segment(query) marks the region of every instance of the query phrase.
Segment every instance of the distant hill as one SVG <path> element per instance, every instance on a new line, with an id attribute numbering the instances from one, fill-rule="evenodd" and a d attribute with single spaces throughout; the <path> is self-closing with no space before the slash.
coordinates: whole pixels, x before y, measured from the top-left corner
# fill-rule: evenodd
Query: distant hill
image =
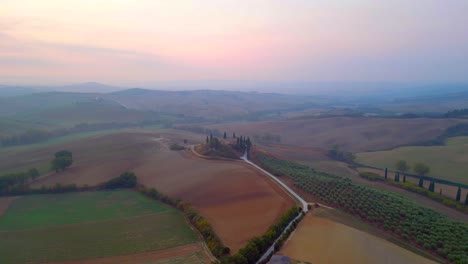
<path id="1" fill-rule="evenodd" d="M 280 111 L 294 108 L 309 107 L 314 105 L 317 100 L 307 96 L 302 96 L 267 93 L 245 92 L 213 90 L 177 91 L 162 91 L 150 90 L 135 88 L 112 93 L 104 96 L 106 99 L 115 101 L 131 109 L 146 110 L 150 110 L 163 113 L 175 114 L 217 119 L 232 116 L 243 116 L 259 112 L 270 111 Z"/>
<path id="2" fill-rule="evenodd" d="M 0 85 L 0 97 L 7 97 L 24 95 L 36 93 L 41 91 L 32 88 L 15 86 Z"/>
<path id="3" fill-rule="evenodd" d="M 108 85 L 95 82 L 87 82 L 85 83 L 81 83 L 75 84 L 56 87 L 54 90 L 59 91 L 71 92 L 88 93 L 108 93 L 117 91 L 122 89 L 121 87 L 113 86 Z"/>

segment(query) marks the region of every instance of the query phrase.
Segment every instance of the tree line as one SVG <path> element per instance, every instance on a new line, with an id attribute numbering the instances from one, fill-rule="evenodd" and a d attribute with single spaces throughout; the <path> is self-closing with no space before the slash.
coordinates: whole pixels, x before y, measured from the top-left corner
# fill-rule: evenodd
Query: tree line
<path id="1" fill-rule="evenodd" d="M 226 256 L 220 259 L 219 263 L 224 264 L 255 264 L 275 241 L 282 236 L 283 232 L 289 224 L 291 222 L 300 214 L 302 214 L 302 209 L 294 206 L 284 214 L 279 221 L 270 227 L 264 235 L 260 237 L 256 237 L 248 241 L 247 245 L 241 249 L 235 254 L 230 256 Z M 291 230 L 285 232 L 289 234 L 293 231 Z M 296 221 L 293 228 L 297 225 Z"/>
<path id="2" fill-rule="evenodd" d="M 446 118 L 460 118 L 458 117 L 468 118 L 468 108 L 463 108 L 465 109 L 457 109 L 450 111 L 449 111 L 443 115 Z"/>
<path id="3" fill-rule="evenodd" d="M 217 235 L 212 227 L 207 220 L 200 215 L 191 205 L 183 201 L 178 199 L 174 199 L 166 195 L 161 193 L 154 188 L 148 189 L 143 186 L 139 186 L 139 191 L 146 196 L 174 207 L 182 211 L 187 218 L 194 227 L 200 232 L 204 239 L 208 247 L 212 254 L 218 258 L 228 255 L 230 253 L 230 249 L 224 245 Z"/>
<path id="4" fill-rule="evenodd" d="M 121 188 L 132 188 L 136 187 L 137 181 L 136 175 L 131 172 L 124 172 L 119 177 L 113 178 L 108 181 L 99 184 L 95 186 L 90 186 L 86 185 L 82 186 L 79 186 L 75 184 L 65 184 L 57 183 L 51 186 L 42 186 L 39 188 L 31 188 L 26 182 L 19 184 L 9 186 L 9 188 L 5 189 L 1 189 L 0 195 L 7 196 L 18 195 L 41 194 L 51 194 L 72 192 L 91 191 L 107 190 Z M 0 184 L 2 178 L 0 176 Z"/>

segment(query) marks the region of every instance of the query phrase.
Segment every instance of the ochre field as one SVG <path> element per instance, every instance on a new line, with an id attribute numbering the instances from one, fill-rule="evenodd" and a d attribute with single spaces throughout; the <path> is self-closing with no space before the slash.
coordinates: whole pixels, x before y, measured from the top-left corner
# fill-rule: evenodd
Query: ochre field
<path id="1" fill-rule="evenodd" d="M 198 235 L 190 226 L 181 213 L 172 208 L 145 197 L 137 192 L 121 190 L 117 191 L 107 191 L 23 196 L 16 199 L 11 203 L 8 209 L 0 219 L 0 254 L 2 258 L 2 263 L 40 263 L 44 262 L 79 261 L 98 258 L 104 258 L 145 253 L 147 258 L 139 263 L 166 258 L 190 256 L 198 253 L 202 256 L 207 256 L 203 248 Z M 171 254 L 157 251 L 170 249 Z M 188 245 L 188 249 L 180 248 Z"/>
<path id="2" fill-rule="evenodd" d="M 280 253 L 293 259 L 310 263 L 338 263 L 361 264 L 371 264 L 375 263 L 392 264 L 396 263 L 403 264 L 423 264 L 436 263 L 392 243 L 364 232 L 325 218 L 315 216 L 309 213 L 301 222 L 295 231 L 280 251 Z"/>
<path id="3" fill-rule="evenodd" d="M 155 187 L 173 197 L 179 198 L 192 204 L 213 226 L 216 232 L 233 253 L 245 245 L 250 238 L 264 234 L 270 225 L 276 222 L 294 203 L 293 199 L 283 190 L 269 179 L 249 166 L 240 162 L 207 160 L 199 158 L 187 151 L 183 152 L 165 151 L 154 155 L 134 169 L 140 180 L 145 186 Z"/>

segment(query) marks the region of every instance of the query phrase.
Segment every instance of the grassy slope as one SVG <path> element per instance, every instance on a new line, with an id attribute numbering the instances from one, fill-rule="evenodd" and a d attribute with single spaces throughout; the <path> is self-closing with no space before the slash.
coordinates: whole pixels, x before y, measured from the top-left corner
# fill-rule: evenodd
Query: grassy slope
<path id="1" fill-rule="evenodd" d="M 131 254 L 179 246 L 195 242 L 199 239 L 180 213 L 173 209 L 144 197 L 137 193 L 125 191 L 113 191 L 111 192 L 99 192 L 29 196 L 18 199 L 0 220 L 0 253 L 0 259 L 2 263 L 33 263 L 54 261 L 75 260 L 110 256 Z M 16 219 L 17 224 L 9 220 Z M 27 227 L 29 229 L 14 230 Z"/>
<path id="2" fill-rule="evenodd" d="M 398 160 L 405 160 L 411 164 L 418 162 L 422 162 L 428 164 L 431 169 L 429 176 L 436 177 L 467 184 L 468 182 L 468 176 L 465 171 L 468 171 L 468 137 L 456 137 L 448 140 L 446 146 L 414 147 L 403 147 L 388 151 L 366 152 L 357 154 L 357 161 L 364 164 L 380 167 L 387 167 L 395 170 L 395 162 Z"/>

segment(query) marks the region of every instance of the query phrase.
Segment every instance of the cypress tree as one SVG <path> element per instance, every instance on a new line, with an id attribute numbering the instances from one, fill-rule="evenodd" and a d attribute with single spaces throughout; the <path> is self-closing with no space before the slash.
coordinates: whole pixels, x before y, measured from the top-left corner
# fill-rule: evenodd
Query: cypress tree
<path id="1" fill-rule="evenodd" d="M 458 187 L 456 198 L 456 202 L 457 200 L 459 202 L 461 198 L 461 189 L 462 188 Z"/>
<path id="2" fill-rule="evenodd" d="M 429 187 L 429 191 L 434 192 L 435 186 L 434 182 L 432 180 Z"/>
<path id="3" fill-rule="evenodd" d="M 388 171 L 388 170 L 389 169 L 385 168 L 384 178 L 387 179 Z"/>
<path id="4" fill-rule="evenodd" d="M 225 140 L 227 137 L 227 135 L 225 131 L 223 137 Z"/>
<path id="5" fill-rule="evenodd" d="M 406 174 L 403 174 L 403 181 L 405 184 L 406 180 Z"/>
<path id="6" fill-rule="evenodd" d="M 422 188 L 425 188 L 423 187 L 424 185 L 424 181 L 422 177 L 420 177 L 418 186 Z"/>
<path id="7" fill-rule="evenodd" d="M 233 131 L 233 138 L 236 138 L 236 135 Z"/>
<path id="8" fill-rule="evenodd" d="M 396 182 L 400 181 L 398 179 L 398 173 L 395 173 L 394 177 L 394 181 Z"/>
<path id="9" fill-rule="evenodd" d="M 206 140 L 207 145 L 209 142 L 209 137 L 207 135 Z"/>
<path id="10" fill-rule="evenodd" d="M 465 202 L 465 206 L 468 206 L 468 192 L 466 195 Z"/>

